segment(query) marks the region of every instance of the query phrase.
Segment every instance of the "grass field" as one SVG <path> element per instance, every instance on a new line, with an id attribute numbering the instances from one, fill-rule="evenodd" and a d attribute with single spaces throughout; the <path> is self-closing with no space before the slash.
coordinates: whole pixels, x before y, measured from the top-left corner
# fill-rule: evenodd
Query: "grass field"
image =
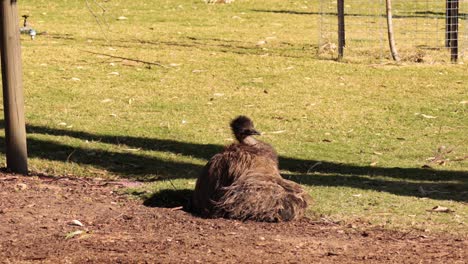
<path id="1" fill-rule="evenodd" d="M 318 16 L 259 11 L 266 10 L 316 11 L 317 6 L 309 1 L 265 1 L 239 0 L 229 5 L 208 5 L 200 0 L 127 1 L 90 1 L 89 9 L 84 1 L 64 1 L 26 0 L 20 2 L 20 15 L 29 13 L 32 26 L 43 33 L 33 41 L 22 35 L 22 48 L 30 170 L 57 175 L 108 178 L 130 178 L 151 182 L 141 189 L 156 193 L 168 189 L 192 189 L 199 170 L 209 158 L 233 140 L 227 123 L 241 113 L 250 116 L 264 134 L 261 139 L 272 144 L 278 150 L 283 177 L 302 183 L 316 201 L 309 211 L 310 217 L 322 217 L 345 223 L 363 223 L 391 228 L 467 233 L 468 202 L 468 84 L 467 65 L 437 64 L 372 65 L 317 59 L 318 39 Z M 453 213 L 428 212 L 435 206 L 448 207 Z M 142 190 L 129 190 L 144 196 L 150 195 Z"/>

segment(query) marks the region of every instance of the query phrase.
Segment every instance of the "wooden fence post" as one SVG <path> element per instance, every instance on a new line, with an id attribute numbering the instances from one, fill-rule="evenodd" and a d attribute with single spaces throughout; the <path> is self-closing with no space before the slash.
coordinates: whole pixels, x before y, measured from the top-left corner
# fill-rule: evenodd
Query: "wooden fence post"
<path id="1" fill-rule="evenodd" d="M 344 0 L 338 0 L 337 3 L 337 7 L 338 27 L 338 59 L 342 59 L 344 54 L 345 40 L 345 25 L 344 4 Z"/>
<path id="2" fill-rule="evenodd" d="M 450 47 L 450 30 L 451 30 L 450 26 L 451 22 L 450 19 L 451 1 L 453 0 L 446 0 L 445 25 L 445 47 Z"/>
<path id="3" fill-rule="evenodd" d="M 24 112 L 24 105 L 22 75 L 21 56 L 21 49 L 19 39 L 19 24 L 17 0 L 1 0 L 0 11 L 0 40 L 1 62 L 4 107 L 7 168 L 14 172 L 24 174 L 28 174 L 26 136 Z"/>
<path id="4" fill-rule="evenodd" d="M 459 42 L 458 44 L 459 28 L 458 18 L 459 16 L 459 0 L 449 0 L 451 3 L 449 13 L 450 14 L 449 19 L 449 37 L 449 44 L 451 55 L 451 61 L 455 63 L 458 59 L 458 50 Z"/>

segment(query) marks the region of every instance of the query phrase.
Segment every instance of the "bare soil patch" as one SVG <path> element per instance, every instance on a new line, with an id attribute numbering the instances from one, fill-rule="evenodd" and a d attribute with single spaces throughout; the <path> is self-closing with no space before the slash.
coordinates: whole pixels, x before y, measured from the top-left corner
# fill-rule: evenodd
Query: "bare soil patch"
<path id="1" fill-rule="evenodd" d="M 142 201 L 118 194 L 115 190 L 123 187 L 118 184 L 100 181 L 64 178 L 28 177 L 0 174 L 0 262 L 7 263 L 189 263 L 349 263 L 357 262 L 378 263 L 463 263 L 468 259 L 468 243 L 466 237 L 417 232 L 398 232 L 362 226 L 346 226 L 307 219 L 288 223 L 268 223 L 244 222 L 221 219 L 203 219 L 181 210 L 145 206 Z M 71 220 L 79 220 L 84 226 L 70 225 Z M 83 233 L 73 235 L 74 230 Z"/>

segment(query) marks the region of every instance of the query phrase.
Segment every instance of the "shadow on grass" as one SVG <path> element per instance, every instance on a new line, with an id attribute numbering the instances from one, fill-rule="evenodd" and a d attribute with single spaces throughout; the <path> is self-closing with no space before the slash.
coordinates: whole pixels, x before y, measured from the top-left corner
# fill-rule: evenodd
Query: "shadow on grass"
<path id="1" fill-rule="evenodd" d="M 82 140 L 94 141 L 108 144 L 124 148 L 136 148 L 147 151 L 160 151 L 207 160 L 216 153 L 222 150 L 222 146 L 211 144 L 200 144 L 158 139 L 123 136 L 101 135 L 63 129 L 56 129 L 28 124 L 27 131 L 31 134 L 43 134 L 57 136 L 57 140 L 44 140 L 33 138 L 28 138 L 28 149 L 30 157 L 63 162 L 72 162 L 82 165 L 87 165 L 102 169 L 123 177 L 132 178 L 143 181 L 151 181 L 168 178 L 196 178 L 201 170 L 202 165 L 179 161 L 167 160 L 141 153 L 122 150 L 109 150 L 88 148 L 80 146 L 75 147 L 58 142 L 61 137 L 69 137 Z M 314 186 L 339 186 L 373 190 L 408 196 L 419 196 L 423 195 L 435 199 L 449 199 L 468 202 L 468 172 L 414 168 L 395 168 L 373 167 L 314 160 L 306 160 L 287 157 L 280 157 L 280 168 L 289 172 L 284 176 L 305 185 Z M 1 137 L 1 150 L 4 154 L 4 139 Z"/>
<path id="2" fill-rule="evenodd" d="M 391 193 L 397 195 L 406 196 L 427 197 L 432 199 L 447 200 L 452 200 L 464 202 L 468 202 L 468 184 L 464 183 L 442 182 L 433 181 L 427 182 L 410 182 L 402 180 L 389 180 L 373 177 L 364 177 L 356 175 L 342 175 L 336 174 L 322 175 L 318 174 L 310 175 L 293 174 L 289 175 L 284 175 L 284 177 L 304 185 L 313 186 L 342 187 L 348 187 L 365 190 L 370 190 Z"/>
<path id="3" fill-rule="evenodd" d="M 152 40 L 135 39 L 131 40 L 117 40 L 113 41 L 113 47 L 121 47 L 128 48 L 129 46 L 136 45 L 141 49 L 143 49 L 147 46 L 154 48 L 153 46 L 170 46 L 174 48 L 189 49 L 193 50 L 194 49 L 205 51 L 242 55 L 256 56 L 264 55 L 267 53 L 262 48 L 255 43 L 236 40 L 213 38 L 204 38 L 188 36 L 176 41 Z M 275 56 L 291 58 L 316 58 L 315 52 L 304 53 L 304 50 L 316 50 L 318 46 L 307 43 L 295 44 L 283 41 L 278 41 L 275 47 L 268 51 L 269 56 Z M 96 41 L 104 41 L 104 39 L 99 38 L 95 38 Z M 109 44 L 104 43 L 100 45 L 107 47 Z M 109 56 L 108 54 L 103 53 L 100 55 Z"/>
<path id="4" fill-rule="evenodd" d="M 293 173 L 300 173 L 317 172 L 329 174 L 354 175 L 372 176 L 383 176 L 391 178 L 403 180 L 426 181 L 457 181 L 464 184 L 468 184 L 468 171 L 456 171 L 420 168 L 379 167 L 371 166 L 362 166 L 349 164 L 312 160 L 306 160 L 284 157 L 280 157 L 280 165 L 281 169 L 289 171 Z"/>
<path id="5" fill-rule="evenodd" d="M 250 10 L 254 12 L 269 13 L 281 14 L 300 15 L 325 15 L 337 17 L 337 12 L 314 12 L 306 11 L 284 10 L 276 10 L 256 9 Z M 417 11 L 412 14 L 408 14 L 402 15 L 404 14 L 393 15 L 393 18 L 397 19 L 404 18 L 439 18 L 444 19 L 446 14 L 444 12 L 422 11 Z M 382 17 L 386 17 L 385 14 L 376 15 L 378 14 L 354 13 L 345 13 L 345 16 L 356 17 L 375 17 L 379 16 Z M 468 14 L 464 13 L 459 13 L 459 19 L 468 19 Z M 404 10 L 399 10 L 402 11 Z M 407 12 L 410 13 L 412 12 Z"/>

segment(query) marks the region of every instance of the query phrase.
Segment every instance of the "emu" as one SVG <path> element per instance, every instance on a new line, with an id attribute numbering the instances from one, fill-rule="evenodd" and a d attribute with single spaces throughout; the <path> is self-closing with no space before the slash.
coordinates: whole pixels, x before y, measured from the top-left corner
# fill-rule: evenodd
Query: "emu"
<path id="1" fill-rule="evenodd" d="M 272 146 L 253 137 L 260 134 L 254 127 L 253 121 L 245 116 L 238 116 L 230 124 L 233 133 L 238 142 L 228 146 L 221 152 L 213 156 L 205 166 L 197 181 L 191 205 L 193 211 L 204 217 L 222 217 L 243 220 L 250 220 L 271 222 L 288 221 L 302 218 L 310 200 L 309 196 L 299 184 L 282 178 L 279 172 L 277 154 Z"/>

